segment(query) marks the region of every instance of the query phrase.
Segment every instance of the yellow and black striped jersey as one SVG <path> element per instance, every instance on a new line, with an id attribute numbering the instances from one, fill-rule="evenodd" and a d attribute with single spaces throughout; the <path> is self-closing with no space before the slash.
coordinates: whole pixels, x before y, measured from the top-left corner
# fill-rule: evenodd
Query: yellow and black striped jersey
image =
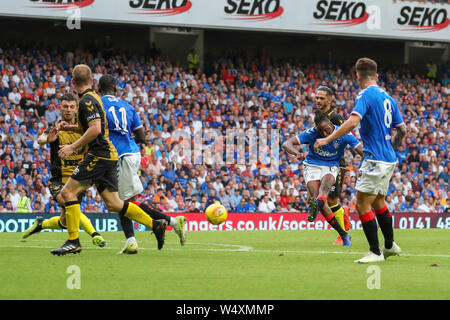
<path id="1" fill-rule="evenodd" d="M 111 160 L 118 160 L 118 154 L 114 146 L 110 140 L 109 137 L 108 123 L 106 115 L 101 99 L 93 89 L 89 89 L 78 95 L 80 96 L 79 105 L 77 116 L 77 122 L 83 133 L 87 131 L 91 122 L 94 121 L 101 121 L 101 133 L 93 141 L 88 144 L 88 153 L 100 158 Z"/>
<path id="2" fill-rule="evenodd" d="M 340 114 L 336 112 L 331 108 L 329 110 L 325 112 L 325 113 L 331 122 L 335 125 L 340 126 L 344 121 L 344 120 Z"/>
<path id="3" fill-rule="evenodd" d="M 63 182 L 61 183 L 66 183 L 72 173 L 78 165 L 84 158 L 87 151 L 87 146 L 82 147 L 77 150 L 70 156 L 66 159 L 61 159 L 58 154 L 61 145 L 66 145 L 71 144 L 78 140 L 81 136 L 79 133 L 70 131 L 59 131 L 58 137 L 54 142 L 50 143 L 50 154 L 51 156 L 50 171 L 52 175 L 52 180 L 59 180 Z M 44 133 L 48 135 L 50 130 L 50 127 Z"/>

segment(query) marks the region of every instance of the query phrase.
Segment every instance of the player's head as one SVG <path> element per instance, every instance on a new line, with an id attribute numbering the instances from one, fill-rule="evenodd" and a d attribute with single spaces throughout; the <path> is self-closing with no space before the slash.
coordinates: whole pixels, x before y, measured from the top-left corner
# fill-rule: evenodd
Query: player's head
<path id="1" fill-rule="evenodd" d="M 331 103 L 332 97 L 332 91 L 329 87 L 325 86 L 319 86 L 316 90 L 316 98 L 315 96 L 316 102 L 316 108 L 323 111 L 327 111 Z"/>
<path id="2" fill-rule="evenodd" d="M 111 75 L 107 74 L 102 76 L 99 80 L 99 92 L 103 95 L 114 95 L 116 91 L 116 81 L 114 77 Z"/>
<path id="3" fill-rule="evenodd" d="M 91 86 L 92 80 L 92 74 L 91 70 L 88 65 L 82 64 L 78 64 L 80 65 L 75 66 L 72 72 L 72 80 L 75 87 L 82 87 Z"/>
<path id="4" fill-rule="evenodd" d="M 327 137 L 335 130 L 334 126 L 327 116 L 327 115 L 319 111 L 315 113 L 315 115 L 314 122 L 319 134 L 323 137 Z"/>
<path id="5" fill-rule="evenodd" d="M 60 103 L 61 117 L 63 121 L 70 122 L 74 117 L 77 110 L 77 99 L 75 95 L 71 93 L 64 93 L 60 99 Z"/>
<path id="6" fill-rule="evenodd" d="M 373 60 L 369 58 L 364 57 L 357 60 L 355 67 L 357 75 L 358 81 L 372 80 L 376 80 L 378 76 L 377 73 L 377 63 Z"/>

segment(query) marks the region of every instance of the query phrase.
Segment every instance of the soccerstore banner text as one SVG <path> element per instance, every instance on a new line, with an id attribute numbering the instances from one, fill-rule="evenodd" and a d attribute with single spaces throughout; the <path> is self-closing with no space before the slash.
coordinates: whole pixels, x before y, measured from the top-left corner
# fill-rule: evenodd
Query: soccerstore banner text
<path id="1" fill-rule="evenodd" d="M 225 222 L 218 226 L 210 224 L 206 219 L 204 213 L 170 213 L 171 216 L 184 215 L 187 220 L 186 226 L 188 231 L 241 231 L 274 230 L 327 230 L 332 228 L 320 214 L 314 222 L 307 221 L 307 213 L 229 213 L 228 218 Z M 450 213 L 444 213 L 440 214 L 432 213 L 394 213 L 393 218 L 394 228 L 399 229 L 429 229 L 433 228 L 446 229 L 450 229 Z M 0 213 L 0 232 L 23 232 L 33 224 L 37 215 L 30 213 Z M 107 232 L 122 231 L 119 219 L 117 214 L 91 213 L 86 213 L 87 217 L 92 221 L 93 225 L 98 232 Z M 351 229 L 361 230 L 362 226 L 357 214 L 350 214 Z M 134 221 L 134 229 L 137 231 L 144 231 L 150 229 Z M 38 214 L 46 219 L 55 215 L 48 213 Z M 42 232 L 65 232 L 65 230 L 45 230 Z M 172 230 L 169 226 L 168 230 Z"/>

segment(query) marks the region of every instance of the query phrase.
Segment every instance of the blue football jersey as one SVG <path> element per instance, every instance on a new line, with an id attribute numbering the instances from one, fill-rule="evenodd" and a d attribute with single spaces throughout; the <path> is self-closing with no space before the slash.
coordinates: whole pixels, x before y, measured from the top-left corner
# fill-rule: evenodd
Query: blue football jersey
<path id="1" fill-rule="evenodd" d="M 301 144 L 309 144 L 309 149 L 306 157 L 304 163 L 312 165 L 327 166 L 339 166 L 339 160 L 343 155 L 347 146 L 354 148 L 360 143 L 358 139 L 351 133 L 348 134 L 340 138 L 335 140 L 329 144 L 324 146 L 316 153 L 314 149 L 314 144 L 318 138 L 322 138 L 319 133 L 316 127 L 313 127 L 309 129 L 304 131 L 296 137 Z M 340 127 L 335 126 L 335 130 Z"/>
<path id="2" fill-rule="evenodd" d="M 404 123 L 402 116 L 396 101 L 380 87 L 373 85 L 361 91 L 356 98 L 353 113 L 361 117 L 360 127 L 359 132 L 364 145 L 363 150 L 365 160 L 373 160 L 391 163 L 396 163 L 396 155 L 392 145 L 392 128 L 400 125 Z"/>
<path id="3" fill-rule="evenodd" d="M 133 131 L 142 126 L 140 119 L 135 109 L 126 102 L 113 96 L 107 95 L 101 98 L 108 120 L 109 138 L 115 147 L 119 155 L 119 157 L 126 154 L 134 154 L 140 152 L 139 148 L 131 135 Z"/>

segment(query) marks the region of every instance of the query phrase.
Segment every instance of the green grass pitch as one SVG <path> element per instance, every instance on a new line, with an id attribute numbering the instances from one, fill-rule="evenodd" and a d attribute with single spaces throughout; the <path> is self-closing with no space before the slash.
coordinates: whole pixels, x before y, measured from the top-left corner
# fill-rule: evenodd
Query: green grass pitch
<path id="1" fill-rule="evenodd" d="M 373 299 L 450 299 L 450 230 L 433 229 L 417 230 L 395 230 L 396 241 L 402 247 L 403 255 L 399 257 L 392 257 L 381 263 L 375 264 L 378 268 L 353 263 L 369 250 L 362 231 L 351 230 L 353 247 L 349 248 L 333 245 L 336 233 L 332 231 L 256 231 L 188 232 L 186 246 L 180 246 L 177 236 L 172 232 L 166 234 L 166 244 L 163 250 L 157 251 L 155 237 L 148 232 L 136 232 L 136 237 L 139 242 L 139 253 L 135 255 L 116 255 L 124 243 L 124 237 L 121 232 L 103 233 L 108 245 L 104 248 L 94 247 L 86 233 L 81 233 L 83 251 L 80 255 L 52 256 L 50 250 L 59 247 L 66 238 L 67 234 L 58 232 L 42 232 L 23 241 L 19 233 L 0 233 L 0 299 L 102 299 L 190 300 L 234 300 Z M 70 266 L 79 267 L 79 289 L 70 289 L 67 284 L 73 275 Z"/>

